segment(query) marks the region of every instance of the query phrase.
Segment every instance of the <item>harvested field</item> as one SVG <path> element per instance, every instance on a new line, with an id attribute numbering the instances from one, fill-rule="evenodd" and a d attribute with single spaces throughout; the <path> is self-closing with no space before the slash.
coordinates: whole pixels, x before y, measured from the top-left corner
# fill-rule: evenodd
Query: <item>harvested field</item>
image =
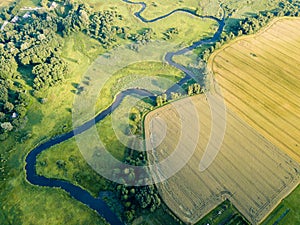
<path id="1" fill-rule="evenodd" d="M 210 67 L 215 75 L 216 79 L 221 87 L 228 107 L 236 113 L 247 123 L 275 145 L 288 154 L 297 161 L 300 162 L 300 59 L 299 55 L 300 49 L 300 19 L 282 19 L 276 21 L 268 28 L 256 36 L 237 40 L 232 44 L 226 46 L 212 56 L 210 63 Z"/>
<path id="2" fill-rule="evenodd" d="M 194 96 L 163 107 L 150 113 L 145 120 L 145 127 L 146 137 L 154 137 L 160 135 L 162 128 L 158 122 L 156 126 L 151 126 L 153 120 L 164 121 L 166 129 L 166 136 L 157 148 L 148 154 L 150 161 L 161 161 L 171 155 L 179 142 L 185 143 L 176 157 L 180 159 L 190 152 L 194 141 L 198 141 L 195 152 L 187 164 L 175 175 L 157 186 L 164 201 L 176 215 L 186 223 L 195 223 L 218 205 L 225 199 L 229 199 L 234 205 L 251 223 L 256 224 L 268 215 L 281 200 L 296 187 L 299 182 L 299 164 L 293 161 L 282 151 L 267 140 L 232 112 L 227 111 L 227 121 L 225 137 L 219 153 L 209 168 L 201 173 L 199 169 L 199 163 L 203 155 L 211 133 L 211 111 L 205 96 Z M 199 140 L 182 139 L 183 135 L 181 119 L 177 111 L 181 108 L 190 109 L 195 105 L 200 125 Z M 182 118 L 192 125 L 196 123 L 192 115 Z M 154 149 L 147 142 L 147 149 Z"/>
<path id="3" fill-rule="evenodd" d="M 185 166 L 176 175 L 157 185 L 162 198 L 174 213 L 186 223 L 195 223 L 225 199 L 229 199 L 244 216 L 253 224 L 258 224 L 299 184 L 300 176 L 300 60 L 300 40 L 300 19 L 282 19 L 276 21 L 270 26 L 258 34 L 251 37 L 241 38 L 214 53 L 210 60 L 209 65 L 222 89 L 227 107 L 226 130 L 225 136 L 219 153 L 208 169 L 200 173 L 199 164 L 209 141 L 212 125 L 211 112 L 205 96 L 198 96 L 178 101 L 172 105 L 168 105 L 150 113 L 145 120 L 145 130 L 146 136 L 152 141 L 147 143 L 149 161 L 155 162 L 167 159 L 181 142 L 180 151 L 176 153 L 177 163 L 190 153 L 193 143 L 197 143 L 194 154 Z M 192 114 L 192 106 L 196 106 L 196 110 L 199 117 L 199 138 L 185 137 L 182 125 L 182 119 L 194 126 L 196 122 L 191 114 L 181 119 L 177 111 L 182 108 Z M 174 164 L 167 168 L 157 168 L 154 172 L 156 177 L 162 177 L 161 172 L 167 169 L 172 170 Z M 155 137 L 163 136 L 166 132 L 164 139 L 155 141 Z"/>
<path id="4" fill-rule="evenodd" d="M 0 0 L 0 9 L 6 6 L 7 6 L 13 2 L 13 0 Z"/>

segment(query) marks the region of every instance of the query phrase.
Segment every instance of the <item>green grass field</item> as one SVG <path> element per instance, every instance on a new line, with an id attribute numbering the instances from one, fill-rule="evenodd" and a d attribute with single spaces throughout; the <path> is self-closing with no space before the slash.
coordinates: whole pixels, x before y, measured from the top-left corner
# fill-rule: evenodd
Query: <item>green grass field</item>
<path id="1" fill-rule="evenodd" d="M 149 214 L 150 213 L 142 213 L 142 215 L 135 219 L 132 223 L 132 225 L 163 225 L 161 224 L 168 225 L 183 225 L 183 223 L 175 217 L 174 217 L 165 204 L 161 204 L 163 205 L 153 213 Z"/>
<path id="2" fill-rule="evenodd" d="M 300 186 L 298 186 L 288 197 L 284 199 L 268 217 L 262 223 L 262 225 L 272 225 L 276 223 L 274 222 L 279 222 L 276 224 L 285 225 L 296 225 L 300 223 L 299 207 L 300 191 Z"/>
<path id="3" fill-rule="evenodd" d="M 226 200 L 209 213 L 203 218 L 198 222 L 194 225 L 208 225 L 206 224 L 215 225 L 223 224 L 230 225 L 237 225 L 235 224 L 246 225 L 250 223 L 239 213 L 239 211 L 227 200 Z"/>
<path id="4" fill-rule="evenodd" d="M 21 0 L 16 2 L 19 2 L 20 7 L 34 7 L 39 6 L 40 0 Z M 10 5 L 15 2 L 17 1 L 11 0 L 0 0 L 0 9 Z"/>

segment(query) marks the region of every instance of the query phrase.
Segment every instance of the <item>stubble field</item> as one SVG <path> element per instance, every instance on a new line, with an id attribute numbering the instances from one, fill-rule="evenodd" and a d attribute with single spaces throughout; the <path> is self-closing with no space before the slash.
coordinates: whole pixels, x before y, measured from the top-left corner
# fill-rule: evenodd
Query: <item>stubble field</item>
<path id="1" fill-rule="evenodd" d="M 298 28 L 300 24 L 300 19 L 286 19 L 276 21 L 272 26 L 253 38 L 239 40 L 216 53 L 211 60 L 211 67 L 217 81 L 221 87 L 226 101 L 230 109 L 237 113 L 242 119 L 270 141 L 288 154 L 297 161 L 300 162 L 300 60 L 299 56 L 300 48 L 300 31 Z"/>
<path id="2" fill-rule="evenodd" d="M 164 121 L 167 128 L 166 136 L 159 146 L 149 155 L 149 159 L 153 162 L 161 161 L 170 156 L 178 145 L 182 145 L 180 151 L 175 155 L 178 161 L 190 153 L 193 143 L 197 143 L 194 154 L 185 166 L 173 177 L 157 185 L 160 193 L 164 201 L 179 218 L 188 223 L 195 223 L 223 201 L 228 198 L 251 223 L 256 224 L 268 215 L 277 204 L 292 190 L 299 184 L 299 165 L 239 118 L 236 114 L 228 111 L 225 137 L 219 153 L 216 158 L 207 170 L 200 172 L 199 165 L 210 136 L 211 126 L 211 116 L 209 106 L 204 96 L 196 96 L 189 99 L 185 99 L 177 102 L 173 105 L 168 105 L 153 112 L 148 115 L 145 122 L 146 136 L 153 137 L 161 135 L 163 129 L 158 123 L 150 129 L 153 120 Z M 195 105 L 200 122 L 199 140 L 188 138 L 183 135 L 181 119 L 177 111 L 178 108 L 189 109 Z M 196 123 L 191 114 L 183 119 L 192 126 Z M 149 142 L 147 148 L 152 149 Z M 154 176 L 161 176 L 157 172 Z M 163 169 L 172 169 L 173 164 L 169 168 Z"/>
<path id="3" fill-rule="evenodd" d="M 204 96 L 197 96 L 179 101 L 156 110 L 148 115 L 145 120 L 145 130 L 147 138 L 164 135 L 162 131 L 166 128 L 166 135 L 158 147 L 152 148 L 151 143 L 147 142 L 147 150 L 152 149 L 149 153 L 149 159 L 153 162 L 161 161 L 169 157 L 174 151 L 180 142 L 184 142 L 177 156 L 178 161 L 191 151 L 194 142 L 197 143 L 194 154 L 185 166 L 173 177 L 157 185 L 162 198 L 170 208 L 179 218 L 188 223 L 195 223 L 225 199 L 229 199 L 246 218 L 253 224 L 259 223 L 299 184 L 300 134 L 299 130 L 300 100 L 299 59 L 298 54 L 300 46 L 299 30 L 300 20 L 285 19 L 276 21 L 268 28 L 256 36 L 240 39 L 222 49 L 213 55 L 210 65 L 218 82 L 222 89 L 227 107 L 226 131 L 223 143 L 219 153 L 209 168 L 203 172 L 199 172 L 199 163 L 203 155 L 210 136 L 212 124 L 209 106 Z M 190 110 L 195 105 L 200 124 L 199 140 L 183 136 L 182 125 L 182 119 L 177 111 L 179 107 Z M 191 115 L 184 118 L 191 126 L 196 123 Z M 153 176 L 159 176 L 159 167 Z"/>

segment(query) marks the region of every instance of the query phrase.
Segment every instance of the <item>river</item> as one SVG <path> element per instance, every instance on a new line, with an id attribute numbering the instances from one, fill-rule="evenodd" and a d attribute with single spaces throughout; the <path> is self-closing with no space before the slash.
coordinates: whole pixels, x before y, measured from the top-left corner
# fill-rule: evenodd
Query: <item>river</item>
<path id="1" fill-rule="evenodd" d="M 62 180 L 47 178 L 36 173 L 36 166 L 37 156 L 42 152 L 55 145 L 63 142 L 87 130 L 113 112 L 121 103 L 124 98 L 129 95 L 136 94 L 142 96 L 149 96 L 150 92 L 142 89 L 128 89 L 118 94 L 111 106 L 97 115 L 94 118 L 73 130 L 49 140 L 33 149 L 26 157 L 26 165 L 25 167 L 27 180 L 34 185 L 49 187 L 56 187 L 64 190 L 77 200 L 85 204 L 92 209 L 97 211 L 106 221 L 113 225 L 119 225 L 123 224 L 102 199 L 93 197 L 89 192 L 69 182 Z M 224 19 L 221 20 L 211 16 L 197 16 L 192 10 L 184 9 L 177 9 L 165 15 L 149 20 L 146 19 L 141 15 L 147 7 L 146 3 L 142 2 L 132 2 L 128 0 L 121 0 L 124 2 L 130 4 L 136 4 L 142 6 L 139 11 L 134 13 L 135 16 L 145 23 L 152 23 L 165 18 L 177 12 L 181 12 L 204 18 L 215 20 L 220 26 L 212 38 L 203 39 L 193 43 L 191 46 L 184 48 L 176 52 L 168 52 L 165 57 L 165 61 L 169 64 L 184 72 L 186 76 L 167 90 L 166 93 L 169 93 L 175 90 L 178 86 L 183 84 L 188 80 L 194 77 L 193 73 L 185 67 L 172 60 L 175 55 L 181 55 L 191 51 L 201 45 L 215 42 L 219 39 L 225 24 Z"/>

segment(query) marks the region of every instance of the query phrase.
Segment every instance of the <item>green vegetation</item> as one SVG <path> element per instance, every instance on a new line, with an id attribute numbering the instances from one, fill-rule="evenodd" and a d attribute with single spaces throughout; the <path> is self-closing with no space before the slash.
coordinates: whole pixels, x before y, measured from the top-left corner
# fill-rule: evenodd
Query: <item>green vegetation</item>
<path id="1" fill-rule="evenodd" d="M 51 148 L 45 152 L 44 152 L 38 157 L 38 161 L 36 166 L 37 170 L 37 173 L 50 178 L 61 179 L 71 181 L 73 184 L 78 185 L 88 190 L 93 196 L 97 197 L 100 191 L 108 190 L 112 191 L 113 187 L 112 183 L 98 175 L 86 162 L 79 151 L 74 138 Z"/>
<path id="2" fill-rule="evenodd" d="M 69 110 L 72 106 L 74 94 L 71 92 L 74 88 L 71 83 L 80 82 L 80 78 L 94 58 L 103 51 L 99 43 L 79 33 L 69 35 L 68 39 L 63 39 L 56 34 L 54 39 L 51 34 L 46 38 L 51 38 L 51 44 L 60 43 L 59 51 L 60 57 L 70 64 L 69 75 L 65 76 L 64 81 L 58 85 L 32 92 L 33 87 L 33 82 L 32 65 L 23 65 L 16 59 L 19 68 L 16 73 L 12 73 L 7 69 L 1 69 L 1 76 L 9 76 L 13 82 L 13 86 L 6 82 L 5 87 L 8 91 L 8 101 L 14 104 L 14 111 L 20 106 L 22 106 L 29 111 L 23 110 L 28 118 L 28 122 L 24 128 L 15 126 L 17 120 L 21 119 L 22 114 L 19 112 L 18 117 L 11 122 L 14 127 L 7 139 L 0 144 L 1 170 L 0 168 L 1 202 L 1 223 L 26 224 L 63 224 L 67 221 L 72 224 L 76 224 L 80 223 L 85 224 L 95 223 L 104 224 L 103 220 L 94 212 L 90 210 L 85 206 L 72 199 L 64 191 L 60 191 L 56 189 L 34 187 L 26 182 L 24 173 L 23 172 L 25 155 L 38 143 L 51 137 L 70 129 L 71 119 L 71 114 Z M 6 51 L 14 50 L 11 42 L 7 42 L 3 49 Z M 40 49 L 30 53 L 34 54 L 39 58 L 31 58 L 38 61 L 42 55 L 36 53 L 43 50 L 40 44 Z M 9 26 L 24 27 L 28 28 L 31 26 L 21 23 L 14 25 L 8 25 L 5 29 L 9 29 Z M 36 46 L 37 36 L 33 35 L 30 40 L 32 45 Z M 8 121 L 14 119 L 4 111 L 6 115 L 4 119 L 7 123 Z M 13 66 L 14 59 L 8 58 L 7 61 L 1 60 L 1 63 L 9 61 Z M 15 55 L 9 54 L 1 53 L 1 57 L 10 57 Z M 25 105 L 21 101 L 24 96 L 28 98 Z M 52 47 L 45 46 L 44 50 L 48 51 L 47 48 L 51 51 Z M 10 106 L 6 104 L 5 110 L 9 110 Z M 18 41 L 16 49 L 21 49 Z M 36 31 L 32 26 L 32 33 Z M 12 32 L 9 30 L 4 30 L 4 32 Z M 66 212 L 63 214 L 59 213 L 62 211 Z M 28 29 L 23 32 L 30 32 Z M 42 28 L 44 33 L 46 28 Z M 26 33 L 24 38 L 28 38 Z M 23 1 L 19 4 L 25 4 Z"/>
<path id="3" fill-rule="evenodd" d="M 108 151 L 115 157 L 119 160 L 122 161 L 126 160 L 127 156 L 126 154 L 127 148 L 123 145 L 128 145 L 128 143 L 123 143 L 119 140 L 127 140 L 130 135 L 142 135 L 142 122 L 141 117 L 153 108 L 153 104 L 151 101 L 147 102 L 143 100 L 138 101 L 135 106 L 131 109 L 131 102 L 135 102 L 139 99 L 133 96 L 127 96 L 123 101 L 121 105 L 116 109 L 114 113 L 106 118 L 96 125 L 100 139 Z"/>
<path id="4" fill-rule="evenodd" d="M 0 213 L 0 220 L 2 225 L 17 224 L 23 224 L 27 225 L 34 224 L 97 224 L 102 225 L 107 224 L 97 213 L 89 209 L 84 205 L 76 200 L 71 198 L 63 191 L 59 189 L 49 188 L 35 188 L 19 178 L 19 179 L 9 185 L 10 190 L 6 190 L 2 188 L 1 192 Z"/>
<path id="5" fill-rule="evenodd" d="M 217 0 L 200 0 L 202 1 L 194 0 L 176 0 L 172 1 L 166 0 L 155 1 L 151 0 L 146 0 L 143 2 L 147 3 L 147 8 L 142 15 L 149 19 L 155 18 L 159 16 L 164 15 L 176 9 L 181 8 L 188 8 L 196 11 L 200 15 L 205 15 L 220 16 L 221 12 L 220 7 L 220 2 L 227 8 L 234 13 L 234 18 L 240 18 L 248 16 L 251 13 L 257 13 L 258 11 L 272 9 L 276 7 L 280 1 L 279 0 L 269 1 L 270 0 L 262 1 L 256 1 L 242 0 L 238 1 L 224 0 L 219 1 Z M 94 2 L 94 0 L 90 0 L 90 2 Z M 138 0 L 133 1 L 138 2 Z"/>
<path id="6" fill-rule="evenodd" d="M 66 1 L 56 0 L 57 5 L 52 6 L 52 1 L 44 0 L 19 0 L 15 2 L 0 0 L 0 28 L 4 26 L 0 33 L 0 210 L 0 220 L 2 224 L 106 224 L 101 217 L 87 207 L 71 198 L 63 190 L 33 186 L 26 181 L 24 171 L 25 157 L 35 146 L 57 135 L 72 130 L 72 109 L 74 96 L 80 94 L 94 80 L 84 80 L 88 84 L 82 85 L 81 78 L 97 57 L 109 50 L 123 44 L 138 52 L 142 46 L 157 40 L 164 40 L 177 45 L 178 49 L 202 38 L 211 36 L 216 29 L 216 23 L 208 19 L 201 19 L 181 13 L 175 14 L 158 22 L 146 24 L 136 19 L 132 14 L 140 8 L 120 1 L 110 0 Z M 115 187 L 112 183 L 95 173 L 85 161 L 73 138 L 44 152 L 39 156 L 37 166 L 38 173 L 48 177 L 67 180 L 86 189 L 96 197 L 100 191 L 112 191 Z M 176 82 L 184 75 L 179 71 L 160 62 L 148 61 L 130 65 L 118 71 L 102 90 L 96 108 L 98 112 L 110 105 L 114 97 L 130 82 L 148 76 L 156 77 L 160 87 L 167 89 L 171 84 Z M 122 204 L 127 207 L 122 216 L 128 220 L 138 217 L 132 224 L 144 224 L 138 218 L 145 218 L 145 224 L 176 224 L 175 220 L 162 206 L 152 213 L 148 211 L 157 207 L 159 202 L 156 191 L 153 187 L 146 188 L 135 191 L 147 197 L 130 196 L 134 203 L 129 206 L 126 200 Z M 200 2 L 195 0 L 171 1 L 164 0 L 157 2 L 145 0 L 149 6 L 143 15 L 149 19 L 169 12 L 178 8 L 189 8 L 201 15 L 221 15 L 218 2 L 205 0 Z M 135 97 L 127 97 L 117 110 L 120 120 L 117 126 L 121 133 L 142 135 L 142 116 L 153 108 L 155 103 L 147 99 L 139 102 L 135 108 L 124 107 Z M 136 159 L 129 157 L 123 144 L 119 142 L 112 127 L 111 116 L 97 124 L 100 138 L 112 155 L 121 160 L 125 160 L 129 163 L 136 163 Z M 243 0 L 226 6 L 228 11 L 234 12 L 233 17 L 239 19 L 251 13 L 257 13 L 261 10 L 272 9 L 277 5 L 277 1 L 249 1 Z M 283 15 L 290 15 L 295 8 L 285 2 L 280 7 L 285 9 Z M 19 10 L 24 7 L 44 7 L 35 11 Z M 175 50 L 167 47 L 160 50 L 161 58 L 165 52 Z M 228 20 L 232 28 L 231 32 L 234 33 L 235 20 Z M 123 125 L 129 117 L 129 129 Z M 169 82 L 161 82 L 158 78 L 166 78 Z M 177 93 L 173 93 L 172 99 L 179 97 Z M 126 192 L 127 188 L 120 187 L 121 192 Z M 112 199 L 108 198 L 108 203 L 112 203 Z M 243 32 L 246 33 L 247 29 L 246 25 Z M 158 85 L 154 83 L 151 89 Z M 193 87 L 193 93 L 197 92 Z"/>
<path id="7" fill-rule="evenodd" d="M 229 200 L 226 200 L 214 209 L 208 214 L 198 222 L 194 225 L 208 225 L 206 224 L 215 225 L 223 224 L 230 225 L 238 225 L 236 224 L 243 225 L 248 225 L 249 223 L 238 211 Z"/>
<path id="8" fill-rule="evenodd" d="M 35 146 L 39 143 L 48 139 L 71 128 L 71 113 L 68 109 L 72 109 L 74 94 L 70 91 L 75 90 L 71 83 L 79 82 L 82 75 L 95 56 L 103 51 L 97 42 L 90 39 L 81 34 L 75 34 L 65 41 L 65 45 L 62 53 L 71 66 L 70 71 L 70 76 L 62 83 L 49 89 L 42 90 L 34 97 L 28 94 L 29 100 L 29 108 L 27 113 L 28 121 L 26 125 L 23 129 L 13 130 L 6 140 L 0 143 L 0 156 L 1 160 L 0 173 L 0 184 L 1 192 L 0 197 L 1 217 L 0 222 L 7 223 L 19 224 L 12 221 L 22 221 L 23 224 L 49 224 L 49 222 L 56 224 L 64 224 L 66 220 L 71 224 L 76 224 L 80 223 L 85 224 L 95 223 L 104 224 L 98 214 L 90 210 L 82 204 L 69 197 L 68 193 L 56 189 L 34 187 L 25 180 L 25 173 L 23 172 L 25 155 Z M 24 88 L 30 90 L 30 86 L 25 83 L 22 79 L 17 79 Z M 42 105 L 41 99 L 47 100 Z M 66 212 L 61 215 L 61 211 Z"/>
<path id="9" fill-rule="evenodd" d="M 0 9 L 7 6 L 13 2 L 13 0 L 0 0 Z"/>
<path id="10" fill-rule="evenodd" d="M 38 173 L 47 177 L 67 180 L 73 183 L 81 186 L 89 191 L 95 196 L 101 191 L 108 190 L 113 190 L 114 185 L 93 171 L 83 158 L 73 138 L 65 143 L 55 146 L 44 152 L 38 157 L 37 169 Z M 141 100 L 137 102 L 132 109 L 130 102 L 135 101 L 136 97 L 132 96 L 127 96 L 113 114 L 107 117 L 96 125 L 101 140 L 106 148 L 113 156 L 122 161 L 124 160 L 130 163 L 134 163 L 132 158 L 134 154 L 128 154 L 128 150 L 119 140 L 116 131 L 126 135 L 136 134 L 142 136 L 142 116 L 152 109 L 154 103 L 147 99 Z M 144 77 L 152 77 L 153 86 L 148 86 L 149 90 L 155 90 L 158 83 L 160 88 L 167 89 L 171 84 L 175 83 L 184 75 L 179 71 L 171 67 L 159 62 L 150 62 L 144 62 L 132 64 L 120 70 L 107 82 L 100 95 L 104 97 L 101 100 L 102 109 L 105 105 L 104 103 L 111 104 L 112 100 L 112 96 L 114 96 L 123 89 L 130 83 Z M 118 211 L 126 220 L 131 220 L 142 213 L 139 207 L 154 211 L 154 207 L 150 206 L 151 200 L 149 203 L 141 197 L 136 197 L 135 204 L 133 200 L 129 208 L 128 204 L 129 196 L 123 203 L 127 210 L 123 213 Z M 142 193 L 151 193 L 156 190 L 146 187 L 136 189 L 136 193 L 129 198 L 135 198 L 135 196 L 142 196 Z M 123 189 L 125 194 L 127 187 L 123 186 L 118 186 L 121 194 Z M 143 83 L 136 83 L 135 87 L 143 87 Z M 130 126 L 125 126 L 128 122 L 130 118 Z M 112 199 L 107 200 L 111 205 Z M 156 207 L 161 203 L 155 203 Z M 151 70 L 147 70 L 144 68 L 151 68 Z M 112 124 L 113 121 L 118 123 Z M 157 84 L 154 83 L 157 79 Z M 155 199 L 158 199 L 157 194 Z M 147 203 L 146 206 L 143 202 Z"/>
<path id="11" fill-rule="evenodd" d="M 155 93 L 159 93 L 163 90 L 167 89 L 174 83 L 180 80 L 184 75 L 181 71 L 164 63 L 152 61 L 147 61 L 145 62 L 140 62 L 134 63 L 123 68 L 118 71 L 106 82 L 100 93 L 101 98 L 97 101 L 96 107 L 97 111 L 102 110 L 107 107 L 112 103 L 114 97 L 121 91 L 133 86 L 142 88 L 146 89 Z M 147 80 L 147 77 L 153 81 Z M 147 82 L 145 85 L 145 80 Z M 152 83 L 151 85 L 148 83 Z"/>
<path id="12" fill-rule="evenodd" d="M 262 223 L 262 225 L 280 224 L 285 225 L 291 225 L 295 224 L 295 225 L 300 223 L 299 210 L 300 189 L 300 188 L 299 184 L 298 187 L 287 197 L 283 200 L 282 201 L 276 208 Z"/>
<path id="13" fill-rule="evenodd" d="M 152 213 L 147 212 L 144 212 L 133 221 L 132 222 L 133 225 L 159 225 L 163 224 L 166 225 L 183 225 L 183 224 L 179 219 L 174 216 L 163 202 L 162 203 L 161 207 L 156 210 Z"/>

